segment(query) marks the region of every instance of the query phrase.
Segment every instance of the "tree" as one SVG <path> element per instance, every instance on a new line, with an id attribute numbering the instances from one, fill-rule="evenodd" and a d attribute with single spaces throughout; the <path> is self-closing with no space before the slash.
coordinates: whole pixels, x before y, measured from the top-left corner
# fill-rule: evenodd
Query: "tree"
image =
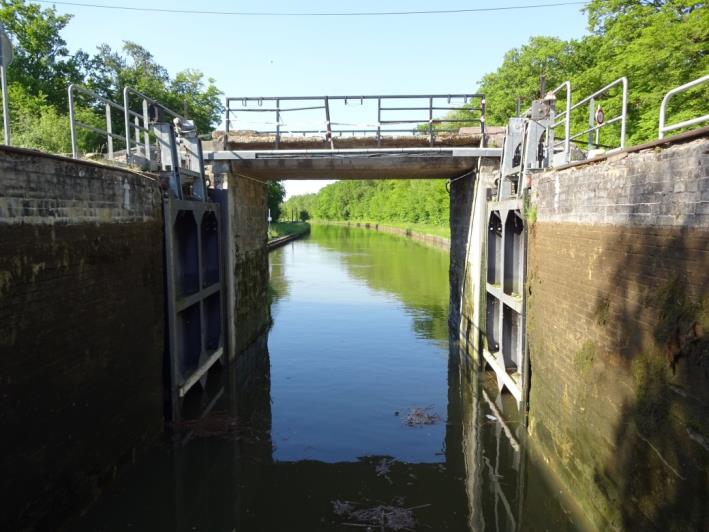
<path id="1" fill-rule="evenodd" d="M 195 121 L 199 132 L 208 133 L 219 122 L 223 108 L 213 79 L 205 79 L 199 71 L 187 69 L 171 77 L 168 71 L 158 63 L 148 50 L 136 43 L 126 41 L 120 52 L 113 51 L 108 45 L 99 45 L 97 53 L 92 56 L 81 50 L 72 55 L 60 33 L 71 20 L 71 15 L 58 15 L 54 8 L 45 8 L 19 0 L 3 0 L 0 4 L 0 20 L 5 26 L 13 42 L 15 59 L 8 69 L 10 84 L 10 104 L 13 144 L 64 153 L 70 151 L 67 86 L 72 83 L 84 85 L 116 103 L 123 103 L 123 88 L 128 85 Z M 79 96 L 75 103 L 76 113 L 82 122 L 101 128 L 105 127 L 105 111 L 103 105 Z M 83 152 L 101 150 L 106 142 L 105 137 L 79 129 L 79 148 Z M 124 134 L 124 120 L 115 113 L 112 131 L 117 134 Z"/>
<path id="2" fill-rule="evenodd" d="M 281 212 L 281 205 L 286 193 L 284 185 L 279 181 L 269 181 L 267 185 L 267 205 L 273 222 L 279 220 Z"/>
<path id="3" fill-rule="evenodd" d="M 564 81 L 570 79 L 575 102 L 624 75 L 629 80 L 628 123 L 628 142 L 634 144 L 656 138 L 660 102 L 664 94 L 671 89 L 709 72 L 709 56 L 706 52 L 706 44 L 709 40 L 709 11 L 701 0 L 592 0 L 586 9 L 591 34 L 577 40 L 565 41 L 551 37 L 533 37 L 526 45 L 508 52 L 499 68 L 483 77 L 479 90 L 487 95 L 488 123 L 503 125 L 514 113 L 516 96 L 522 96 L 525 108 L 531 99 L 539 96 L 539 75 L 545 74 L 547 91 Z M 709 90 L 705 86 L 676 99 L 676 107 L 669 110 L 675 120 L 703 114 L 702 105 L 709 95 Z M 586 129 L 587 114 L 581 109 L 572 120 L 576 131 Z M 603 104 L 608 117 L 619 110 L 619 98 Z M 608 130 L 604 128 L 601 141 Z"/>
<path id="4" fill-rule="evenodd" d="M 205 80 L 202 73 L 193 69 L 188 69 L 178 72 L 173 79 L 164 67 L 156 62 L 154 57 L 147 49 L 131 41 L 125 41 L 121 53 L 115 51 L 105 44 L 100 45 L 97 53 L 92 60 L 93 70 L 87 81 L 90 87 L 112 101 L 123 102 L 123 89 L 128 86 L 160 102 L 172 110 L 193 120 L 199 132 L 208 134 L 218 122 L 223 112 L 223 106 L 220 100 L 221 91 L 216 87 L 212 78 Z M 131 103 L 138 108 L 138 100 Z"/>
<path id="5" fill-rule="evenodd" d="M 304 210 L 300 210 L 299 215 L 299 219 L 304 223 L 308 221 L 310 219 L 310 215 L 307 210 L 303 209 Z"/>
<path id="6" fill-rule="evenodd" d="M 22 0 L 4 0 L 0 5 L 0 20 L 6 27 L 14 48 L 14 59 L 8 70 L 8 77 L 11 82 L 19 84 L 29 96 L 37 96 L 44 95 L 48 104 L 53 106 L 60 112 L 65 112 L 68 106 L 66 92 L 67 86 L 73 82 L 82 82 L 88 62 L 88 55 L 82 52 L 72 55 L 60 34 L 71 19 L 71 15 L 58 15 L 55 8 L 43 8 L 37 4 L 27 4 Z"/>

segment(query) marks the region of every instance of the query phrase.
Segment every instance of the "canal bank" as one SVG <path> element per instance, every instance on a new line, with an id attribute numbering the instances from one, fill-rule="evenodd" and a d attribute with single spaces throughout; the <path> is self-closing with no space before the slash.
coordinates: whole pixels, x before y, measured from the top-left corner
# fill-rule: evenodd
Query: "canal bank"
<path id="1" fill-rule="evenodd" d="M 420 242 L 426 245 L 446 250 L 450 250 L 450 239 L 443 236 L 424 232 L 409 228 L 397 227 L 376 222 L 332 221 L 323 221 L 319 220 L 313 223 L 328 225 L 342 225 L 348 227 L 362 228 L 404 237 Z"/>
<path id="2" fill-rule="evenodd" d="M 271 251 L 288 243 L 303 237 L 310 233 L 310 224 L 297 222 L 299 223 L 270 224 L 269 229 L 269 239 L 267 245 L 268 250 Z"/>

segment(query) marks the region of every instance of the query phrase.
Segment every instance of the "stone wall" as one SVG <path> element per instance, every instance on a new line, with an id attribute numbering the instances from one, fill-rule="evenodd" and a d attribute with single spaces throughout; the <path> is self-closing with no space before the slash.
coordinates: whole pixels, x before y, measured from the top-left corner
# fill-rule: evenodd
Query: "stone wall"
<path id="1" fill-rule="evenodd" d="M 0 147 L 0 363 L 0 389 L 2 393 L 0 453 L 0 494 L 3 510 L 0 514 L 0 529 L 51 529 L 89 502 L 123 462 L 131 460 L 135 449 L 161 432 L 163 424 L 162 370 L 164 338 L 163 243 L 161 195 L 156 182 L 145 176 L 97 164 L 50 156 L 31 151 Z"/>
<path id="2" fill-rule="evenodd" d="M 234 280 L 234 290 L 233 307 L 231 311 L 233 327 L 230 354 L 232 359 L 243 351 L 264 332 L 271 322 L 268 288 L 269 271 L 268 264 L 267 235 L 268 228 L 266 184 L 257 181 L 234 175 L 229 175 L 228 180 L 231 238 L 231 257 Z"/>
<path id="3" fill-rule="evenodd" d="M 599 529 L 706 530 L 709 526 L 709 489 L 709 138 L 615 156 L 598 163 L 588 163 L 538 175 L 533 182 L 528 271 L 528 343 L 532 370 L 529 404 L 529 431 L 532 441 Z"/>

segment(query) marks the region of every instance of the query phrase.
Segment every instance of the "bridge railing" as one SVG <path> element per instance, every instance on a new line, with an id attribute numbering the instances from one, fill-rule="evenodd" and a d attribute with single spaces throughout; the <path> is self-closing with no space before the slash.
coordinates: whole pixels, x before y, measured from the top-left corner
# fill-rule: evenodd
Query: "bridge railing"
<path id="1" fill-rule="evenodd" d="M 479 124 L 483 136 L 485 132 L 485 99 L 483 94 L 465 94 L 425 95 L 309 96 L 266 97 L 226 97 L 225 144 L 228 140 L 229 133 L 238 129 L 252 131 L 256 134 L 275 137 L 275 146 L 278 150 L 283 137 L 300 135 L 307 136 L 323 135 L 333 148 L 334 138 L 347 135 L 375 137 L 379 146 L 384 136 L 408 134 L 415 136 L 428 136 L 430 145 L 434 144 L 435 137 L 440 133 L 457 132 L 457 128 L 441 127 L 459 124 Z M 334 102 L 346 106 L 362 106 L 376 102 L 376 116 L 362 121 L 362 113 L 350 112 L 351 120 L 333 118 Z M 265 119 L 253 123 L 238 116 L 250 113 L 264 115 Z M 286 121 L 293 113 L 309 114 L 310 121 Z M 246 127 L 256 124 L 256 128 Z"/>
<path id="2" fill-rule="evenodd" d="M 668 104 L 671 98 L 675 95 L 686 91 L 704 83 L 709 82 L 709 74 L 672 89 L 666 93 L 661 103 L 659 121 L 659 138 L 662 139 L 667 132 L 680 129 L 707 121 L 709 121 L 709 114 L 675 123 L 666 125 L 666 113 Z"/>

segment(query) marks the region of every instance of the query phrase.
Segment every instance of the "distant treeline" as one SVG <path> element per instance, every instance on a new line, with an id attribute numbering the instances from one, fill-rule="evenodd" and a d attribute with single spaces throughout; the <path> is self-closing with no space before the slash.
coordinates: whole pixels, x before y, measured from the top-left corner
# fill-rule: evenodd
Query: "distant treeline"
<path id="1" fill-rule="evenodd" d="M 348 220 L 417 223 L 445 226 L 449 222 L 449 196 L 443 180 L 380 180 L 378 181 L 339 181 L 323 188 L 318 193 L 294 196 L 282 205 L 282 218 L 289 219 L 294 212 L 297 218 L 301 211 L 306 211 L 311 218 L 322 220 Z"/>

